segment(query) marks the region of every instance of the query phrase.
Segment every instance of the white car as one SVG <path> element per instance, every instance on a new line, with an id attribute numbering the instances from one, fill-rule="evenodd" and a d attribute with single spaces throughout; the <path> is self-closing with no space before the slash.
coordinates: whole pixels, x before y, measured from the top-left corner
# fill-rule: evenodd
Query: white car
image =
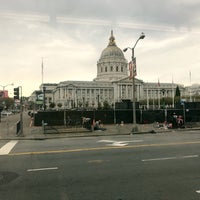
<path id="1" fill-rule="evenodd" d="M 5 111 L 5 110 L 1 112 L 1 115 L 4 116 L 8 116 L 14 114 L 10 111 Z"/>

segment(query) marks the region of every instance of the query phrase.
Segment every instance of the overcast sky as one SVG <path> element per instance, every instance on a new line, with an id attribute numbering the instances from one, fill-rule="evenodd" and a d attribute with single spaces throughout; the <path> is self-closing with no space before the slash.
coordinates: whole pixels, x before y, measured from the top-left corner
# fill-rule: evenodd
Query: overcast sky
<path id="1" fill-rule="evenodd" d="M 199 83 L 200 65 L 200 0 L 125 0 L 121 1 L 111 0 L 0 0 L 0 71 L 1 76 L 0 81 L 1 87 L 14 82 L 14 87 L 23 86 L 23 96 L 29 96 L 34 90 L 38 90 L 42 82 L 42 70 L 41 65 L 43 57 L 44 63 L 43 79 L 45 83 L 57 83 L 68 80 L 84 80 L 91 81 L 96 77 L 97 71 L 97 62 L 100 57 L 102 50 L 106 48 L 110 35 L 111 30 L 113 30 L 117 46 L 122 49 L 126 47 L 133 47 L 141 32 L 144 32 L 146 36 L 144 40 L 140 40 L 135 49 L 135 55 L 137 58 L 137 64 L 138 78 L 146 82 L 167 82 L 172 83 L 172 77 L 175 83 L 187 85 Z M 131 50 L 125 53 L 126 60 L 130 61 L 131 57 Z M 13 96 L 13 86 L 7 86 L 10 96 Z"/>

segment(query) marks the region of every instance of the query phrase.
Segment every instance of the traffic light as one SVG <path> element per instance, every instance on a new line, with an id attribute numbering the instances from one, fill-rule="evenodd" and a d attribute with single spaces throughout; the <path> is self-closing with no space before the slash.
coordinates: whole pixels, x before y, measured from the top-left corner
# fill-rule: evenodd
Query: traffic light
<path id="1" fill-rule="evenodd" d="M 15 88 L 14 89 L 14 99 L 18 99 L 19 101 L 19 87 Z"/>

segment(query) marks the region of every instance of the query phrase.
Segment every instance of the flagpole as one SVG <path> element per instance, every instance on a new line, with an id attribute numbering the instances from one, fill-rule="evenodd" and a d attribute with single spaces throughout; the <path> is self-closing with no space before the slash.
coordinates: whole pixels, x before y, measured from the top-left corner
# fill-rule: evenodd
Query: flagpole
<path id="1" fill-rule="evenodd" d="M 42 62 L 41 66 L 42 70 L 41 69 L 42 73 L 42 84 L 43 98 L 43 109 L 45 112 L 46 108 L 45 102 L 46 104 L 45 99 L 45 95 L 46 87 L 44 85 L 44 70 L 43 57 L 42 58 Z"/>
<path id="2" fill-rule="evenodd" d="M 190 84 L 190 92 L 189 90 L 190 96 L 190 102 L 192 102 L 191 93 L 191 71 L 189 71 Z"/>
<path id="3" fill-rule="evenodd" d="M 173 75 L 172 76 L 172 106 L 174 109 L 174 88 Z"/>
<path id="4" fill-rule="evenodd" d="M 158 78 L 158 109 L 160 109 L 160 83 Z"/>
<path id="5" fill-rule="evenodd" d="M 148 92 L 149 94 L 148 87 L 148 80 L 147 82 L 147 111 L 149 108 L 149 95 Z"/>
<path id="6" fill-rule="evenodd" d="M 43 62 L 43 58 L 42 56 L 42 61 L 41 68 L 42 72 L 41 70 L 42 76 L 42 87 L 43 85 L 43 80 L 44 73 L 43 69 L 44 71 L 43 67 L 44 69 Z"/>

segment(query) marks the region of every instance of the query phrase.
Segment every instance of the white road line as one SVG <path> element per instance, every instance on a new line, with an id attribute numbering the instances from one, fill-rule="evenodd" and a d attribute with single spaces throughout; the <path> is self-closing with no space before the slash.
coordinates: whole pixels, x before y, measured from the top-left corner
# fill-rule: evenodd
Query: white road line
<path id="1" fill-rule="evenodd" d="M 183 156 L 183 158 L 192 158 L 199 157 L 199 155 L 190 155 L 186 156 Z"/>
<path id="2" fill-rule="evenodd" d="M 0 155 L 6 155 L 10 153 L 10 152 L 18 142 L 17 140 L 13 140 L 9 142 L 2 147 L 0 149 Z"/>
<path id="3" fill-rule="evenodd" d="M 31 172 L 40 171 L 55 170 L 59 169 L 57 168 L 59 167 L 52 167 L 50 168 L 40 168 L 32 169 L 28 169 L 27 172 Z"/>
<path id="4" fill-rule="evenodd" d="M 189 155 L 185 156 L 181 156 L 171 157 L 155 158 L 149 159 L 144 159 L 142 160 L 143 162 L 156 161 L 168 160 L 179 159 L 196 158 L 200 156 L 198 155 Z"/>
<path id="5" fill-rule="evenodd" d="M 98 142 L 113 143 L 115 141 L 113 140 L 100 140 Z"/>
<path id="6" fill-rule="evenodd" d="M 117 142 L 118 141 L 114 142 L 111 144 L 107 144 L 107 146 L 124 146 L 128 145 L 128 143 L 120 142 L 121 141 Z"/>
<path id="7" fill-rule="evenodd" d="M 110 143 L 117 142 L 126 143 L 130 143 L 133 142 L 131 143 L 143 142 L 143 140 L 129 140 L 123 141 L 109 140 L 100 140 L 97 142 Z"/>
<path id="8" fill-rule="evenodd" d="M 143 142 L 143 140 L 137 140 L 123 141 L 109 140 L 100 140 L 97 142 L 106 143 L 111 143 L 106 145 L 109 146 L 127 146 L 128 144 L 132 142 L 132 143 Z"/>

